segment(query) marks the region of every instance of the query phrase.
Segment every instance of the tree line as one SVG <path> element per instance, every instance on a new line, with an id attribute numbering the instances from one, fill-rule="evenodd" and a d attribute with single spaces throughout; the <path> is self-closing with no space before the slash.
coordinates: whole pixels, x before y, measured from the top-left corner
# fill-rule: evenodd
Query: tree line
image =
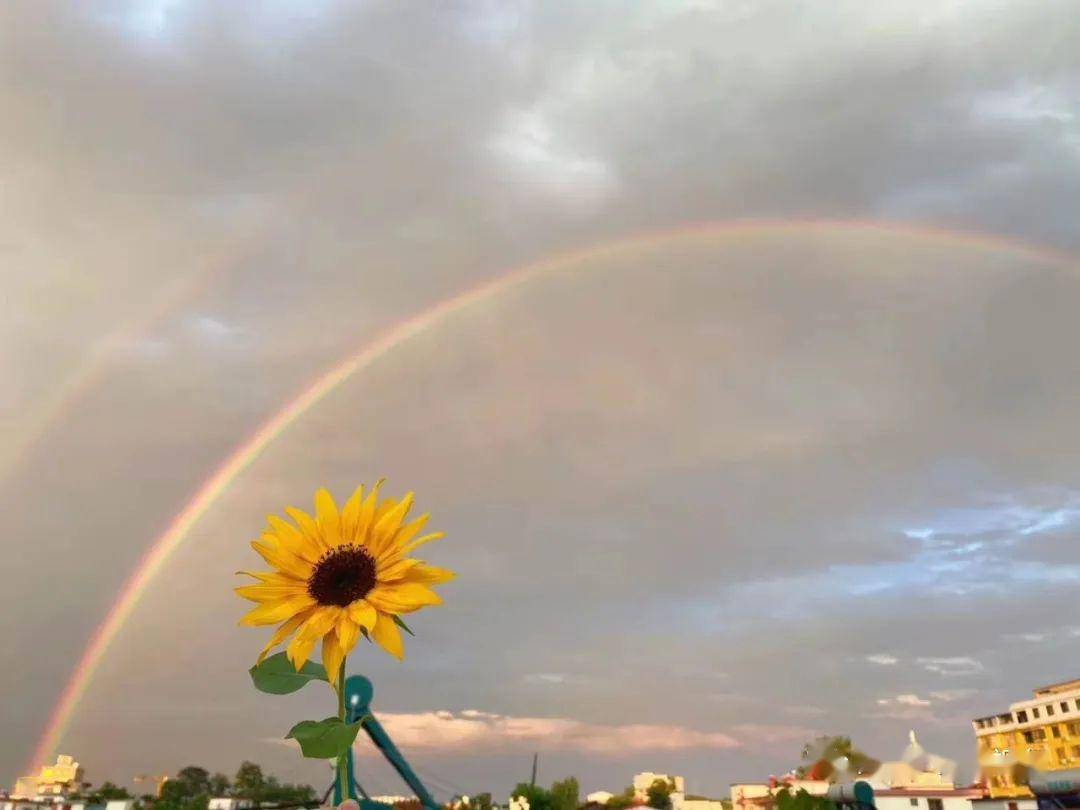
<path id="1" fill-rule="evenodd" d="M 266 775 L 258 764 L 246 760 L 240 766 L 232 781 L 223 773 L 211 774 L 207 769 L 197 766 L 185 767 L 162 784 L 158 795 L 145 794 L 138 798 L 138 803 L 143 810 L 206 810 L 211 797 L 231 797 L 245 799 L 261 804 L 297 804 L 316 800 L 316 792 L 310 785 L 282 783 L 272 775 Z M 89 789 L 77 797 L 91 804 L 103 804 L 111 800 L 132 799 L 136 798 L 126 789 L 106 780 L 98 789 Z"/>

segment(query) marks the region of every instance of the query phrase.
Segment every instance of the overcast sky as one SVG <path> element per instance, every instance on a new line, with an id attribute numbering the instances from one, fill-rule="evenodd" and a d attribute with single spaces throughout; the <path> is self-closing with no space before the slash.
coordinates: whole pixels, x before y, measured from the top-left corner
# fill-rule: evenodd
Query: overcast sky
<path id="1" fill-rule="evenodd" d="M 0 781 L 21 773 L 80 654 L 140 558 L 222 460 L 317 376 L 399 321 L 523 265 L 599 244 L 619 245 L 555 267 L 443 319 L 337 389 L 269 447 L 198 523 L 124 625 L 61 740 L 96 783 L 197 765 L 232 773 L 243 758 L 322 787 L 330 773 L 278 740 L 296 720 L 330 714 L 333 698 L 315 689 L 284 700 L 254 693 L 245 674 L 266 634 L 235 625 L 243 607 L 230 590 L 266 514 L 387 475 L 389 492 L 411 490 L 447 536 L 428 557 L 459 572 L 442 609 L 418 615 L 404 665 L 362 645 L 349 666 L 374 678 L 376 710 L 437 795 L 511 788 L 539 750 L 541 781 L 577 774 L 584 789 L 619 789 L 643 769 L 684 774 L 690 792 L 711 794 L 791 768 L 808 735 L 845 732 L 882 760 L 900 755 L 909 731 L 972 774 L 972 717 L 995 712 L 1044 683 L 1077 676 L 1080 497 L 1080 281 L 1068 256 L 1080 247 L 1080 20 L 1075 2 L 797 2 L 789 0 L 610 3 L 23 2 L 0 5 L 0 369 L 0 505 L 3 559 Z M 741 219 L 833 221 L 820 227 L 696 228 Z M 388 769 L 368 758 L 361 767 L 371 791 L 400 791 Z M 991 234 L 999 241 L 955 238 L 944 231 Z"/>

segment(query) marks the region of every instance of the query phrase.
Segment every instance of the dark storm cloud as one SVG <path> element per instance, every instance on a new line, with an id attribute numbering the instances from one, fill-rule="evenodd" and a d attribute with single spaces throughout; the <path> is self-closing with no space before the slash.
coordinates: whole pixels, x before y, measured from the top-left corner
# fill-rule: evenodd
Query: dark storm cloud
<path id="1" fill-rule="evenodd" d="M 15 776 L 88 635 L 149 543 L 226 453 L 305 382 L 386 325 L 507 266 L 624 233 L 732 217 L 889 217 L 979 228 L 1068 248 L 1080 243 L 1073 213 L 1080 192 L 1079 41 L 1071 2 L 924 5 L 652 4 L 159 3 L 5 4 L 0 63 L 4 293 L 1 329 L 3 464 L 17 460 L 0 492 L 7 529 L 3 631 L 14 653 L 0 678 L 6 696 L 0 775 Z M 584 784 L 615 789 L 637 768 L 684 770 L 701 792 L 789 765 L 808 730 L 847 730 L 879 756 L 898 754 L 908 721 L 930 724 L 928 747 L 964 760 L 971 738 L 964 717 L 994 711 L 1041 680 L 1059 680 L 1080 639 L 1047 605 L 1068 603 L 1080 563 L 1075 544 L 1076 277 L 1030 259 L 883 238 L 789 240 L 740 248 L 678 249 L 533 290 L 404 353 L 307 419 L 197 531 L 117 643 L 71 736 L 96 780 L 182 766 L 176 751 L 226 769 L 247 755 L 316 782 L 291 751 L 260 742 L 282 731 L 242 680 L 255 641 L 218 621 L 234 614 L 228 572 L 249 562 L 243 543 L 267 511 L 307 496 L 314 480 L 344 488 L 381 472 L 418 488 L 455 539 L 432 556 L 467 573 L 405 669 L 372 659 L 382 707 L 399 715 L 474 709 L 510 718 L 572 718 L 593 729 L 673 723 L 687 739 L 736 739 L 742 749 L 595 761 Z M 446 767 L 476 786 L 508 788 L 515 761 L 452 753 Z M 56 401 L 63 403 L 43 440 L 16 449 Z M 224 674 L 208 695 L 202 670 Z M 74 378 L 79 396 L 56 399 Z M 100 371 L 78 383 L 88 360 Z"/>

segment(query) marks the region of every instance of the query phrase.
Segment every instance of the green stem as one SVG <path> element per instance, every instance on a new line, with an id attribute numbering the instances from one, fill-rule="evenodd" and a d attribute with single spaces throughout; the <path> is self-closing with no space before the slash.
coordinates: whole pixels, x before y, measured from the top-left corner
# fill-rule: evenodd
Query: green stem
<path id="1" fill-rule="evenodd" d="M 348 800 L 351 795 L 350 787 L 348 783 L 347 752 L 343 752 L 338 759 L 337 767 L 340 793 L 342 802 Z M 340 667 L 337 681 L 338 703 L 338 715 L 342 723 L 346 722 L 345 685 L 345 661 L 343 660 Z"/>

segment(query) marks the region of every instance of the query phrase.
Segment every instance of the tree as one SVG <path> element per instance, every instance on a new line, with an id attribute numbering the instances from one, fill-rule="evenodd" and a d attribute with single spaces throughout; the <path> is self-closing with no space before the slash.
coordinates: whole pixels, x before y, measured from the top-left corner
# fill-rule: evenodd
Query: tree
<path id="1" fill-rule="evenodd" d="M 674 783 L 670 781 L 657 778 L 646 790 L 646 804 L 655 810 L 670 810 L 672 805 L 670 796 L 674 789 Z"/>
<path id="2" fill-rule="evenodd" d="M 230 782 L 227 776 L 221 773 L 216 773 L 210 777 L 209 784 L 210 795 L 214 797 L 223 797 L 228 795 L 230 791 Z"/>
<path id="3" fill-rule="evenodd" d="M 470 805 L 475 810 L 492 810 L 492 798 L 491 793 L 487 792 L 479 793 L 473 796 Z"/>
<path id="4" fill-rule="evenodd" d="M 569 777 L 553 783 L 550 792 L 552 810 L 577 810 L 579 803 L 579 783 L 575 777 Z"/>
<path id="5" fill-rule="evenodd" d="M 111 800 L 123 800 L 133 798 L 131 794 L 124 788 L 120 787 L 109 781 L 105 781 L 99 788 L 91 792 L 89 796 L 89 804 L 103 804 Z"/>
<path id="6" fill-rule="evenodd" d="M 187 766 L 179 771 L 175 779 L 170 781 L 184 786 L 186 795 L 191 796 L 210 793 L 210 776 L 208 771 L 204 768 L 196 766 Z"/>
<path id="7" fill-rule="evenodd" d="M 255 800 L 259 799 L 265 787 L 265 778 L 260 765 L 249 761 L 243 761 L 234 777 L 233 790 L 235 796 Z"/>
<path id="8" fill-rule="evenodd" d="M 192 792 L 192 786 L 198 784 L 197 780 L 193 782 L 178 778 L 168 781 L 163 784 L 160 797 L 154 804 L 154 810 L 207 810 L 209 797 L 206 792 Z"/>
<path id="9" fill-rule="evenodd" d="M 526 783 L 519 783 L 514 789 L 511 795 L 514 797 L 524 797 L 528 800 L 530 810 L 553 810 L 551 793 L 543 787 Z"/>
<path id="10" fill-rule="evenodd" d="M 616 795 L 609 799 L 605 806 L 609 810 L 624 810 L 636 804 L 635 794 L 632 787 L 628 787 L 621 793 Z"/>

